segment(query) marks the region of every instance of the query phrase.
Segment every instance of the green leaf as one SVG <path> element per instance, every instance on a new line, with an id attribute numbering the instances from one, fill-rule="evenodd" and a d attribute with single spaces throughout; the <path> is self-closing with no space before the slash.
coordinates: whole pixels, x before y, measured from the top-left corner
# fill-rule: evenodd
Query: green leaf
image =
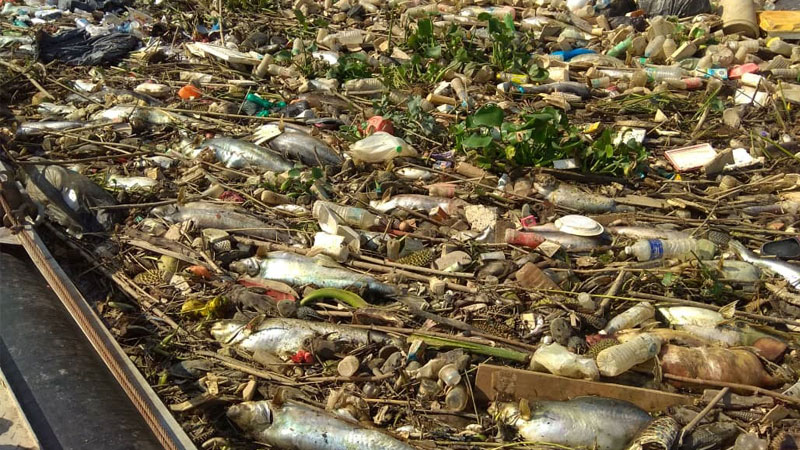
<path id="1" fill-rule="evenodd" d="M 493 16 L 489 13 L 487 12 L 483 12 L 478 15 L 478 20 L 481 21 L 487 21 L 491 19 L 492 17 Z"/>
<path id="2" fill-rule="evenodd" d="M 505 151 L 506 159 L 511 160 L 515 159 L 516 153 L 516 147 L 513 145 L 510 145 L 506 146 Z"/>
<path id="3" fill-rule="evenodd" d="M 508 30 L 512 32 L 515 30 L 513 17 L 509 14 L 506 14 L 504 18 L 504 22 L 507 29 Z"/>
<path id="4" fill-rule="evenodd" d="M 441 57 L 442 53 L 442 47 L 440 46 L 433 46 L 426 49 L 426 57 L 436 59 Z"/>
<path id="5" fill-rule="evenodd" d="M 462 141 L 462 146 L 465 148 L 486 148 L 491 144 L 492 140 L 492 136 L 484 136 L 474 133 Z"/>
<path id="6" fill-rule="evenodd" d="M 288 171 L 288 176 L 291 178 L 297 178 L 301 175 L 301 171 L 297 168 L 293 168 Z"/>
<path id="7" fill-rule="evenodd" d="M 496 105 L 490 104 L 481 108 L 473 115 L 467 119 L 467 126 L 471 128 L 480 126 L 491 127 L 499 127 L 503 122 L 504 115 L 503 110 Z"/>
<path id="8" fill-rule="evenodd" d="M 324 175 L 324 174 L 321 168 L 317 167 L 313 167 L 315 168 L 312 168 L 312 178 L 316 180 L 317 179 L 321 179 Z"/>
<path id="9" fill-rule="evenodd" d="M 417 33 L 420 38 L 424 38 L 431 39 L 433 38 L 433 22 L 429 19 L 422 19 L 418 21 L 418 29 Z"/>
<path id="10" fill-rule="evenodd" d="M 674 279 L 675 277 L 673 273 L 669 272 L 666 272 L 662 278 L 661 283 L 664 287 L 669 287 L 674 284 Z"/>

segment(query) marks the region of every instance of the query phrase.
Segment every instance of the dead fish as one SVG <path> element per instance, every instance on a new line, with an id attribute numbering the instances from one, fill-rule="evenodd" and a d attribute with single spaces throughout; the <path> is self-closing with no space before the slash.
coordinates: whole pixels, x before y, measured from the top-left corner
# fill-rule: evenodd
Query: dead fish
<path id="1" fill-rule="evenodd" d="M 666 239 L 668 240 L 683 239 L 691 237 L 689 233 L 681 231 L 663 229 L 656 227 L 632 226 L 618 226 L 614 227 L 605 227 L 611 234 L 623 236 L 635 239 Z"/>
<path id="2" fill-rule="evenodd" d="M 264 168 L 276 172 L 284 172 L 292 169 L 293 165 L 278 154 L 271 150 L 246 141 L 232 138 L 223 137 L 208 140 L 203 143 L 201 147 L 190 151 L 190 156 L 196 157 L 205 148 L 213 149 L 216 159 L 227 167 L 232 168 L 241 168 L 252 166 Z"/>
<path id="3" fill-rule="evenodd" d="M 431 180 L 436 178 L 437 174 L 433 172 L 427 170 L 411 167 L 404 167 L 399 169 L 394 172 L 398 177 L 409 180 Z"/>
<path id="4" fill-rule="evenodd" d="M 344 160 L 341 156 L 332 149 L 323 141 L 307 133 L 303 130 L 286 125 L 281 133 L 277 124 L 268 124 L 259 128 L 258 133 L 276 133 L 276 136 L 268 140 L 268 146 L 272 149 L 281 154 L 300 161 L 307 166 L 341 166 Z"/>
<path id="5" fill-rule="evenodd" d="M 681 428 L 677 421 L 671 417 L 667 416 L 663 416 L 654 420 L 634 439 L 628 447 L 628 450 L 670 450 Z"/>
<path id="6" fill-rule="evenodd" d="M 92 208 L 105 206 L 116 205 L 116 200 L 106 191 L 81 174 L 57 165 L 29 165 L 22 167 L 26 174 L 26 189 L 33 200 L 44 207 L 47 215 L 56 222 L 67 228 L 71 232 L 77 234 L 88 232 L 97 232 L 111 229 L 120 216 L 120 211 L 109 211 L 102 209 L 93 210 Z"/>
<path id="7" fill-rule="evenodd" d="M 87 122 L 73 121 L 42 121 L 38 122 L 27 122 L 20 124 L 16 131 L 16 137 L 24 137 L 44 134 L 48 131 L 60 131 L 73 129 L 82 127 L 88 124 Z"/>
<path id="8" fill-rule="evenodd" d="M 377 210 L 384 213 L 402 207 L 410 210 L 427 212 L 437 207 L 442 208 L 447 214 L 452 215 L 456 214 L 458 210 L 468 205 L 463 199 L 439 197 L 415 194 L 402 194 L 397 195 L 386 201 L 377 201 L 371 202 L 371 206 Z"/>
<path id="9" fill-rule="evenodd" d="M 151 178 L 138 176 L 131 176 L 109 175 L 106 182 L 108 187 L 114 189 L 118 189 L 126 191 L 134 191 L 138 190 L 143 191 L 150 191 L 158 185 L 158 181 Z"/>
<path id="10" fill-rule="evenodd" d="M 664 373 L 684 377 L 743 384 L 769 388 L 783 384 L 780 380 L 768 374 L 757 356 L 749 351 L 741 349 L 727 349 L 719 347 L 710 347 L 688 348 L 668 344 L 663 346 L 660 355 L 662 369 Z"/>
<path id="11" fill-rule="evenodd" d="M 275 229 L 275 225 L 270 225 L 251 215 L 235 206 L 201 202 L 192 202 L 182 205 L 168 205 L 156 207 L 151 210 L 152 214 L 171 223 L 177 223 L 189 220 L 193 220 L 199 228 L 213 228 L 250 235 L 282 242 L 288 242 L 292 239 L 289 233 Z"/>
<path id="12" fill-rule="evenodd" d="M 601 450 L 621 450 L 653 419 L 649 414 L 632 403 L 614 399 L 599 397 L 580 397 L 567 401 L 542 401 L 530 406 L 530 418 L 523 418 L 520 414 L 518 403 L 494 403 L 489 411 L 501 420 L 517 429 L 524 440 L 541 443 L 549 443 L 571 447 L 597 448 Z"/>
<path id="13" fill-rule="evenodd" d="M 232 263 L 230 268 L 238 273 L 286 283 L 291 285 L 298 286 L 311 284 L 321 287 L 347 288 L 362 289 L 372 294 L 390 296 L 399 293 L 395 287 L 378 281 L 370 276 L 360 274 L 341 267 L 329 260 L 317 257 L 313 258 L 288 252 L 269 252 L 263 260 L 256 257 L 248 258 Z"/>
<path id="14" fill-rule="evenodd" d="M 793 265 L 780 260 L 771 259 L 759 257 L 749 250 L 742 244 L 735 240 L 730 240 L 729 246 L 742 260 L 767 271 L 778 275 L 786 279 L 789 284 L 796 289 L 800 290 L 800 266 Z"/>
<path id="15" fill-rule="evenodd" d="M 314 338 L 321 338 L 342 343 L 352 348 L 373 343 L 384 343 L 403 344 L 400 340 L 383 333 L 331 323 L 285 318 L 271 318 L 253 326 L 246 322 L 231 320 L 225 320 L 215 323 L 211 329 L 212 336 L 219 342 L 227 346 L 235 346 L 252 352 L 263 351 L 284 357 L 289 356 L 302 349 L 311 350 L 307 347 Z"/>
<path id="16" fill-rule="evenodd" d="M 413 450 L 415 448 L 380 431 L 365 428 L 356 422 L 334 416 L 324 410 L 289 400 L 279 404 L 265 400 L 256 402 L 243 402 L 228 408 L 227 416 L 243 430 L 259 441 L 281 449 L 294 450 Z"/>
<path id="17" fill-rule="evenodd" d="M 153 125 L 169 125 L 179 123 L 184 125 L 197 126 L 203 124 L 202 121 L 183 115 L 168 112 L 155 108 L 150 107 L 128 106 L 116 106 L 109 109 L 98 112 L 92 116 L 92 120 L 97 121 L 127 121 L 136 120 Z"/>
<path id="18" fill-rule="evenodd" d="M 708 309 L 688 306 L 676 306 L 672 307 L 659 307 L 658 311 L 671 326 L 696 325 L 710 327 L 714 327 L 726 320 L 725 316 L 720 312 Z"/>
<path id="19" fill-rule="evenodd" d="M 582 212 L 587 213 L 621 212 L 631 210 L 631 208 L 623 205 L 617 205 L 615 201 L 608 197 L 596 194 L 585 192 L 573 186 L 561 183 L 552 176 L 545 174 L 537 174 L 535 177 L 534 187 L 540 195 L 555 205 L 568 208 Z"/>

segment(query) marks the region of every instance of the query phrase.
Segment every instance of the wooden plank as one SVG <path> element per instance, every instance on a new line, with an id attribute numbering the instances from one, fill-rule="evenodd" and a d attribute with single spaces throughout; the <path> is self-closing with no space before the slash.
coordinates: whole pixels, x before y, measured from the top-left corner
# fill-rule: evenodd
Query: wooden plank
<path id="1" fill-rule="evenodd" d="M 661 411 L 671 406 L 693 403 L 689 396 L 615 384 L 574 379 L 526 370 L 482 364 L 477 369 L 475 397 L 479 401 L 493 401 L 497 399 L 511 401 L 518 401 L 523 397 L 530 401 L 541 400 L 550 400 L 563 401 L 582 396 L 600 396 L 628 401 L 649 412 Z"/>

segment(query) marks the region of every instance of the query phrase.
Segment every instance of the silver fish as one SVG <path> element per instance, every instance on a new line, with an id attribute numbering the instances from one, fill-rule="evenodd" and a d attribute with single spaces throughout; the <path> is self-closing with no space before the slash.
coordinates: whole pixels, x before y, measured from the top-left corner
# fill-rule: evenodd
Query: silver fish
<path id="1" fill-rule="evenodd" d="M 168 125 L 178 123 L 196 126 L 204 122 L 183 115 L 171 113 L 158 109 L 150 107 L 130 106 L 116 106 L 109 109 L 98 112 L 92 116 L 92 120 L 99 121 L 137 120 L 154 125 Z"/>
<path id="2" fill-rule="evenodd" d="M 663 229 L 656 227 L 634 226 L 617 226 L 605 228 L 612 234 L 637 239 L 663 239 L 672 240 L 690 238 L 690 233 L 680 231 Z"/>
<path id="3" fill-rule="evenodd" d="M 350 347 L 357 347 L 372 343 L 384 343 L 403 344 L 400 340 L 391 337 L 384 333 L 324 322 L 314 322 L 306 320 L 283 318 L 272 318 L 263 321 L 252 329 L 248 328 L 248 323 L 234 320 L 226 320 L 215 323 L 211 329 L 212 336 L 220 343 L 229 346 L 235 346 L 252 352 L 262 351 L 281 356 L 289 356 L 302 349 L 307 349 L 310 342 L 315 338 L 322 338 L 343 343 Z"/>
<path id="4" fill-rule="evenodd" d="M 325 411 L 290 400 L 279 404 L 265 400 L 256 402 L 243 402 L 228 408 L 227 416 L 252 437 L 276 448 L 292 450 L 413 450 L 415 448 L 380 431 L 365 428 L 357 423 L 336 417 Z"/>
<path id="5" fill-rule="evenodd" d="M 26 189 L 32 199 L 44 207 L 47 214 L 54 221 L 68 228 L 70 232 L 77 234 L 85 232 L 95 232 L 111 229 L 119 214 L 101 209 L 92 210 L 93 207 L 116 205 L 116 200 L 106 191 L 81 174 L 57 165 L 22 166 L 27 176 Z"/>
<path id="6" fill-rule="evenodd" d="M 292 169 L 293 165 L 272 150 L 257 145 L 243 140 L 228 138 L 215 138 L 206 141 L 202 144 L 202 148 L 211 148 L 215 153 L 216 159 L 230 168 L 241 168 L 249 166 L 255 166 L 265 168 L 275 172 L 283 172 Z"/>
<path id="7" fill-rule="evenodd" d="M 389 296 L 398 294 L 398 290 L 393 286 L 380 282 L 369 276 L 360 274 L 340 267 L 334 263 L 318 258 L 312 258 L 288 252 L 269 252 L 264 260 L 254 257 L 244 259 L 231 264 L 230 268 L 238 273 L 286 283 L 297 286 L 311 284 L 321 287 L 348 288 L 363 289 L 370 293 Z"/>
<path id="8" fill-rule="evenodd" d="M 294 128 L 290 126 L 285 126 L 283 132 L 269 140 L 268 144 L 270 148 L 282 154 L 301 161 L 308 166 L 341 166 L 345 160 L 323 141 L 307 133 L 301 129 Z M 270 124 L 260 128 L 269 127 L 277 128 L 279 126 L 274 124 Z"/>
<path id="9" fill-rule="evenodd" d="M 283 242 L 291 241 L 291 235 L 285 231 L 276 230 L 274 225 L 270 225 L 240 209 L 235 206 L 201 202 L 191 202 L 183 205 L 168 205 L 156 207 L 151 210 L 152 214 L 171 223 L 178 223 L 183 221 L 192 220 L 201 228 L 215 228 Z"/>
<path id="10" fill-rule="evenodd" d="M 49 131 L 59 131 L 79 128 L 85 126 L 88 122 L 72 121 L 41 121 L 39 122 L 27 122 L 20 124 L 16 132 L 16 136 L 20 137 L 27 136 L 31 136 L 43 134 Z"/>
<path id="11" fill-rule="evenodd" d="M 437 207 L 441 207 L 446 213 L 451 215 L 456 213 L 458 209 L 468 205 L 466 201 L 456 198 L 452 198 L 438 197 L 415 194 L 402 194 L 393 197 L 387 201 L 379 202 L 371 202 L 371 205 L 377 210 L 384 213 L 401 207 L 416 211 L 429 211 Z"/>
<path id="12" fill-rule="evenodd" d="M 518 405 L 513 403 L 494 403 L 489 412 L 497 412 L 500 419 L 517 429 L 525 441 L 549 443 L 571 447 L 596 448 L 600 450 L 622 450 L 652 419 L 649 414 L 635 405 L 624 401 L 600 397 L 579 397 L 568 401 L 542 401 L 530 406 L 530 419 L 521 417 Z"/>
<path id="13" fill-rule="evenodd" d="M 411 167 L 405 167 L 396 170 L 395 172 L 397 176 L 405 179 L 412 180 L 430 180 L 436 178 L 437 174 L 433 172 L 427 170 Z"/>
<path id="14" fill-rule="evenodd" d="M 726 320 L 724 316 L 720 312 L 703 308 L 687 306 L 674 306 L 672 307 L 659 307 L 658 310 L 664 317 L 667 322 L 672 326 L 695 325 L 713 328 Z"/>
<path id="15" fill-rule="evenodd" d="M 573 186 L 558 182 L 554 177 L 546 174 L 540 174 L 535 177 L 534 187 L 538 193 L 553 204 L 586 213 L 600 213 L 617 211 L 621 211 L 627 209 L 616 204 L 613 199 L 605 196 L 585 192 Z"/>
<path id="16" fill-rule="evenodd" d="M 787 280 L 790 285 L 796 289 L 800 290 L 800 267 L 795 265 L 790 264 L 780 260 L 759 257 L 749 250 L 741 243 L 735 240 L 730 240 L 729 246 L 742 260 L 767 271 L 778 275 Z"/>

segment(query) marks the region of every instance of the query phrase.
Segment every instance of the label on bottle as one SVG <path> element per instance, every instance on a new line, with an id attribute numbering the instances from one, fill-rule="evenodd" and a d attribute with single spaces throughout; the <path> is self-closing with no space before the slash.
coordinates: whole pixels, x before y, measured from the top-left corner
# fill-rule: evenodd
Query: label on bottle
<path id="1" fill-rule="evenodd" d="M 663 244 L 661 240 L 656 239 L 654 240 L 648 240 L 650 248 L 650 259 L 660 259 L 663 255 Z"/>

